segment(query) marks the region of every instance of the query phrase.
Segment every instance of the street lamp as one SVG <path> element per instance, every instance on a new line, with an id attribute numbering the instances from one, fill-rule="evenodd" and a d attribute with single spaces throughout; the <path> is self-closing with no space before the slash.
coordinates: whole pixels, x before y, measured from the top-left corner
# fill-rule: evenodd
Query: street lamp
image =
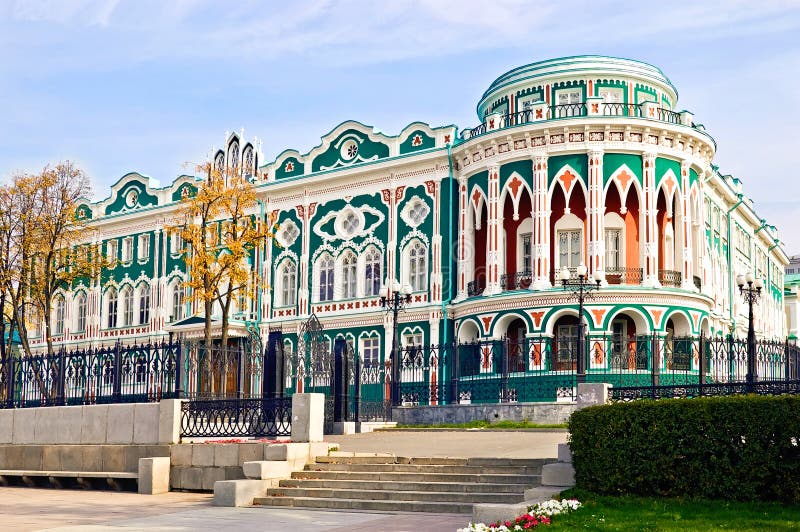
<path id="1" fill-rule="evenodd" d="M 398 312 L 411 302 L 411 296 L 412 288 L 409 284 L 402 285 L 395 279 L 388 280 L 380 289 L 381 304 L 387 312 L 391 312 L 393 317 L 393 331 L 391 357 L 392 357 L 391 392 L 391 403 L 398 406 L 400 398 L 400 388 L 399 384 L 400 366 L 398 347 Z"/>
<path id="2" fill-rule="evenodd" d="M 755 278 L 750 271 L 745 275 L 737 275 L 736 281 L 743 299 L 748 305 L 748 324 L 747 347 L 747 373 L 746 378 L 748 391 L 754 391 L 754 383 L 757 378 L 756 358 L 755 354 L 756 350 L 756 342 L 754 326 L 753 306 L 759 302 L 763 285 L 761 278 Z"/>
<path id="3" fill-rule="evenodd" d="M 586 381 L 586 361 L 583 352 L 583 341 L 584 337 L 583 326 L 583 313 L 584 299 L 590 296 L 592 291 L 599 289 L 603 277 L 602 272 L 598 270 L 594 272 L 593 279 L 591 282 L 587 275 L 587 269 L 585 265 L 581 264 L 577 269 L 578 279 L 571 279 L 571 272 L 565 265 L 559 273 L 559 278 L 565 290 L 570 290 L 573 296 L 578 298 L 579 307 L 578 314 L 578 327 L 576 343 L 577 359 L 577 382 L 582 383 Z"/>

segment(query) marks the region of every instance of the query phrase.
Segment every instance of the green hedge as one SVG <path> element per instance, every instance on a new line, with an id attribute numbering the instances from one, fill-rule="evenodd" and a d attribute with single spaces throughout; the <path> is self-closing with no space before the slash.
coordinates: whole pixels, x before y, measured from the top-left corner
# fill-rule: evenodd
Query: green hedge
<path id="1" fill-rule="evenodd" d="M 573 413 L 569 421 L 570 442 L 578 487 L 604 494 L 628 494 L 739 500 L 778 500 L 786 502 L 800 502 L 800 396 L 761 397 L 757 396 L 734 396 L 714 398 L 646 400 L 591 407 Z"/>

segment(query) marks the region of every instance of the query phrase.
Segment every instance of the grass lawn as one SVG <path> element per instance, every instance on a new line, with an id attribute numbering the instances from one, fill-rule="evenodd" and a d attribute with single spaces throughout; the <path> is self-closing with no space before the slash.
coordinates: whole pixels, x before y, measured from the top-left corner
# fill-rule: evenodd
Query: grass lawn
<path id="1" fill-rule="evenodd" d="M 561 495 L 566 498 L 577 498 L 583 505 L 581 509 L 572 513 L 554 517 L 552 525 L 541 529 L 549 531 L 564 530 L 674 531 L 694 531 L 725 530 L 748 531 L 800 531 L 800 505 L 789 506 L 767 502 L 748 503 L 721 501 L 704 501 L 634 497 L 607 497 L 572 488 Z"/>
<path id="2" fill-rule="evenodd" d="M 430 428 L 435 428 L 440 429 L 444 428 L 453 429 L 550 429 L 566 429 L 568 424 L 538 424 L 525 421 L 520 422 L 508 421 L 500 421 L 492 423 L 484 420 L 476 420 L 471 422 L 461 423 L 423 424 L 417 424 L 413 425 L 407 424 L 398 424 L 397 428 L 411 429 Z"/>

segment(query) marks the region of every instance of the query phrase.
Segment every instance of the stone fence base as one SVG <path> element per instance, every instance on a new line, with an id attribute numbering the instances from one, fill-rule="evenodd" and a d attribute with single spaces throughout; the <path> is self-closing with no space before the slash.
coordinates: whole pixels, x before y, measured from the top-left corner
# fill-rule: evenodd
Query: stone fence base
<path id="1" fill-rule="evenodd" d="M 483 420 L 493 423 L 501 421 L 527 422 L 542 424 L 559 424 L 567 422 L 571 413 L 576 410 L 576 403 L 506 403 L 504 404 L 468 404 L 425 406 L 397 407 L 392 408 L 392 420 L 400 424 L 421 424 L 462 423 Z"/>

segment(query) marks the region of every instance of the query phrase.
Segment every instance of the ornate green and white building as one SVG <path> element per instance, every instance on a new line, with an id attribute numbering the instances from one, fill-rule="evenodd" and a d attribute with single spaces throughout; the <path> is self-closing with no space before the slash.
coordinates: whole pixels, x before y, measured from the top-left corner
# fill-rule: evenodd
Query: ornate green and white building
<path id="1" fill-rule="evenodd" d="M 685 335 L 745 334 L 747 309 L 735 289 L 735 275 L 751 271 L 763 280 L 765 291 L 754 322 L 760 337 L 784 337 L 784 267 L 789 261 L 777 238 L 777 231 L 757 214 L 739 179 L 722 173 L 713 163 L 716 143 L 689 111 L 680 110 L 677 90 L 659 68 L 638 61 L 598 56 L 579 56 L 532 63 L 509 71 L 493 81 L 477 104 L 478 128 L 468 129 L 414 122 L 392 137 L 356 121 L 345 121 L 323 136 L 319 145 L 305 152 L 289 149 L 264 164 L 259 143 L 236 133 L 228 134 L 214 164 L 253 166 L 258 198 L 256 217 L 276 216 L 281 227 L 274 242 L 255 251 L 250 265 L 272 288 L 239 303 L 232 316 L 233 337 L 281 326 L 287 350 L 296 349 L 299 327 L 314 313 L 330 337 L 345 335 L 367 365 L 379 366 L 390 357 L 392 322 L 381 306 L 379 287 L 392 278 L 411 287 L 412 301 L 400 318 L 400 340 L 406 345 L 507 337 L 555 336 L 569 338 L 576 334 L 577 304 L 558 284 L 556 270 L 584 265 L 603 279 L 599 292 L 587 302 L 585 317 L 590 332 L 613 334 L 622 340 L 646 333 Z M 199 312 L 184 295 L 185 266 L 180 256 L 181 242 L 167 233 L 181 201 L 202 178 L 183 175 L 161 189 L 149 177 L 130 172 L 113 185 L 107 199 L 83 204 L 80 211 L 91 221 L 88 237 L 120 262 L 93 284 L 62 294 L 55 305 L 55 345 L 94 345 L 165 338 L 170 332 L 200 336 Z"/>

